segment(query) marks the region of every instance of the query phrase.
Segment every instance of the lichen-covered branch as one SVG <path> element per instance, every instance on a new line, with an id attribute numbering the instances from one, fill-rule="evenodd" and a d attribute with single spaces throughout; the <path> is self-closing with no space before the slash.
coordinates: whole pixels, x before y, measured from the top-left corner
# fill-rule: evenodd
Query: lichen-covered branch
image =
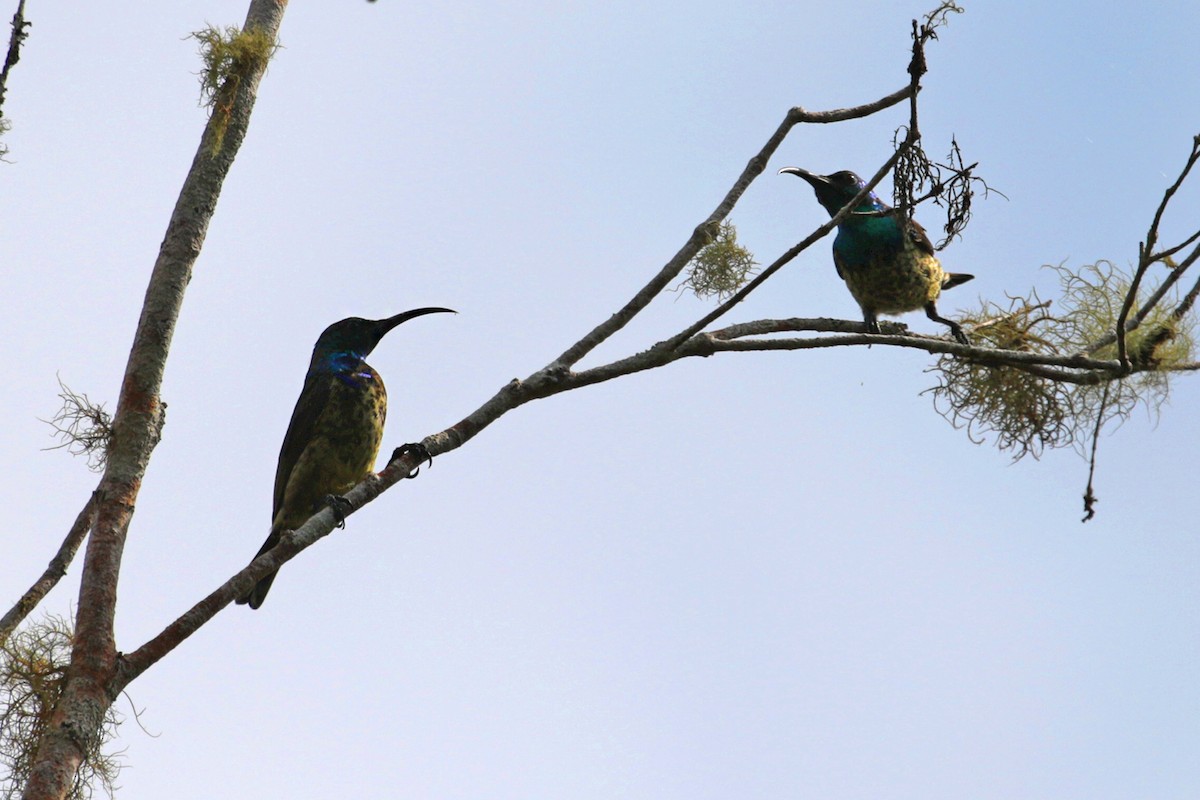
<path id="1" fill-rule="evenodd" d="M 983 364 L 1013 367 L 1053 381 L 1084 384 L 1104 384 L 1123 374 L 1121 363 L 1078 355 L 1063 356 L 962 345 L 947 339 L 902 333 L 902 324 L 883 323 L 893 333 L 867 334 L 863 322 L 823 318 L 813 319 L 756 320 L 697 334 L 675 347 L 669 339 L 635 354 L 604 365 L 577 372 L 551 364 L 522 380 L 510 381 L 480 407 L 449 428 L 426 437 L 422 443 L 432 457 L 460 448 L 503 415 L 533 401 L 668 365 L 685 358 L 706 357 L 720 353 L 782 351 L 851 346 L 893 346 L 968 358 Z M 333 511 L 324 509 L 229 579 L 136 650 L 122 657 L 114 687 L 122 688 L 171 651 L 258 580 L 336 529 Z M 345 495 L 349 505 L 346 514 L 354 513 L 409 476 L 420 465 L 415 454 L 393 460 L 383 471 L 364 480 Z M 764 338 L 772 334 L 789 332 L 835 333 L 839 335 L 807 338 Z M 1200 364 L 1178 364 L 1176 370 L 1200 369 Z"/>
<path id="2" fill-rule="evenodd" d="M 33 24 L 24 18 L 25 0 L 18 0 L 17 10 L 12 18 L 10 40 L 3 65 L 0 69 L 0 111 L 6 98 L 7 82 L 11 68 L 19 62 L 21 47 L 28 35 L 27 29 Z"/>
<path id="3" fill-rule="evenodd" d="M 161 434 L 162 407 L 160 389 L 176 321 L 224 181 L 246 133 L 259 82 L 266 67 L 266 58 L 241 65 L 227 98 L 230 110 L 226 119 L 211 117 L 174 209 L 151 275 L 117 404 L 105 472 L 101 481 L 81 578 L 74 646 L 66 685 L 41 741 L 25 794 L 27 800 L 58 800 L 66 795 L 92 738 L 99 733 L 106 711 L 118 694 L 111 689 L 117 662 L 113 627 L 119 574 L 126 534 L 146 467 Z M 252 0 L 244 28 L 275 40 L 286 4 L 285 0 Z M 213 143 L 218 135 L 224 138 L 221 148 L 214 152 Z"/>
<path id="4" fill-rule="evenodd" d="M 12 633 L 61 579 L 66 573 L 67 569 L 79 547 L 94 522 L 96 507 L 96 495 L 94 492 L 77 516 L 77 518 L 44 572 L 0 620 L 0 644 L 6 641 Z"/>
<path id="5" fill-rule="evenodd" d="M 1200 157 L 1200 135 L 1193 137 L 1191 152 L 1176 180 L 1166 189 L 1153 217 L 1145 239 L 1139 246 L 1139 257 L 1137 266 L 1114 328 L 1119 360 L 1124 364 L 1129 365 L 1129 357 L 1126 339 L 1128 331 L 1127 326 L 1129 315 L 1138 297 L 1138 291 L 1142 280 L 1150 266 L 1155 263 L 1168 260 L 1170 256 L 1196 237 L 1190 237 L 1182 244 L 1174 248 L 1168 248 L 1165 255 L 1157 250 L 1160 224 L 1171 201 Z M 1175 272 L 1180 274 L 1195 261 L 1196 252 L 1186 265 L 1176 265 Z"/>
<path id="6" fill-rule="evenodd" d="M 55 615 L 44 615 L 28 622 L 0 645 L 0 765 L 0 798 L 12 799 L 28 784 L 29 772 L 35 762 L 37 745 L 63 692 L 69 670 L 74 632 L 70 619 Z M 112 798 L 116 780 L 123 766 L 122 751 L 110 747 L 122 722 L 122 716 L 110 704 L 99 736 L 93 737 L 68 795 L 71 800 L 81 800 L 94 797 L 97 786 Z"/>

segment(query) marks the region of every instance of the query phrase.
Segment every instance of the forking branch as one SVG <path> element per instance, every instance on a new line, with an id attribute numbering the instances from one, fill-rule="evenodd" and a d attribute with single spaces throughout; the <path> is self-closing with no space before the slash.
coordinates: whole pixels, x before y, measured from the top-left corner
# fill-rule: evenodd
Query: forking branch
<path id="1" fill-rule="evenodd" d="M 748 163 L 711 214 L 694 229 L 682 247 L 625 305 L 542 368 L 522 380 L 513 380 L 460 422 L 423 440 L 431 455 L 443 454 L 461 446 L 504 414 L 528 402 L 638 372 L 661 367 L 680 359 L 721 353 L 873 345 L 915 348 L 988 366 L 1018 369 L 1045 380 L 1094 385 L 1112 380 L 1125 369 L 1119 359 L 1095 358 L 1089 353 L 1070 355 L 1035 353 L 1024 350 L 962 345 L 945 339 L 902 333 L 903 325 L 888 325 L 884 335 L 865 335 L 860 322 L 823 319 L 758 320 L 702 333 L 797 255 L 834 229 L 862 199 L 920 143 L 917 108 L 920 80 L 926 69 L 925 44 L 936 37 L 936 26 L 953 4 L 944 4 L 921 25 L 915 22 L 908 84 L 872 102 L 848 108 L 814 112 L 795 106 Z M 707 242 L 714 226 L 727 219 L 752 182 L 766 170 L 768 163 L 791 131 L 800 124 L 827 124 L 862 118 L 884 111 L 908 98 L 909 118 L 902 141 L 851 202 L 782 255 L 730 299 L 679 332 L 643 350 L 578 372 L 572 368 L 596 347 L 619 332 L 665 290 Z M 328 510 L 319 512 L 271 550 L 240 571 L 151 640 L 122 658 L 118 685 L 123 686 L 176 646 L 259 578 L 333 530 L 336 517 Z M 369 477 L 347 495 L 353 512 L 407 476 L 416 465 L 416 456 L 405 456 L 388 465 L 378 476 Z M 824 333 L 833 335 L 805 338 L 779 338 L 780 333 Z M 1181 245 L 1158 256 L 1168 258 L 1198 237 L 1194 236 Z M 908 208 L 937 194 L 931 192 L 907 201 Z M 963 167 L 958 176 L 970 180 L 970 168 Z M 1173 369 L 1195 369 L 1195 364 L 1178 364 Z M 1161 209 L 1151 230 L 1155 233 Z M 1170 276 L 1177 281 L 1181 269 Z"/>
<path id="2" fill-rule="evenodd" d="M 529 402 L 694 357 L 706 357 L 719 353 L 874 345 L 914 348 L 951 357 L 968 358 L 981 365 L 1016 369 L 1045 380 L 1084 385 L 1104 384 L 1122 373 L 1120 361 L 1081 354 L 1050 354 L 982 346 L 966 346 L 943 338 L 903 333 L 903 325 L 890 325 L 884 335 L 866 335 L 861 322 L 825 319 L 757 320 L 702 332 L 795 256 L 833 230 L 919 140 L 915 111 L 921 70 L 912 69 L 908 85 L 871 103 L 822 113 L 793 108 L 759 151 L 754 155 L 712 213 L 694 229 L 680 250 L 623 306 L 544 367 L 522 380 L 514 379 L 473 412 L 445 430 L 426 437 L 422 443 L 431 455 L 442 455 L 460 447 L 505 414 Z M 801 123 L 824 124 L 860 118 L 883 111 L 910 98 L 910 117 L 903 142 L 873 175 L 857 198 L 783 254 L 735 296 L 678 333 L 644 349 L 605 364 L 581 370 L 572 369 L 587 354 L 620 331 L 666 289 L 706 243 L 714 226 L 726 219 L 751 183 L 766 170 L 768 162 L 792 129 Z M 122 658 L 120 685 L 124 685 L 165 655 L 256 581 L 335 529 L 336 515 L 328 509 L 316 513 L 303 525 L 283 537 L 280 544 L 237 573 L 148 642 Z M 346 495 L 351 514 L 408 476 L 418 464 L 416 455 L 402 455 L 375 476 L 368 477 Z M 918 27 L 912 64 L 924 65 L 923 47 L 929 38 Z M 778 338 L 779 333 L 825 333 L 834 335 L 811 338 Z M 1173 369 L 1196 369 L 1196 364 L 1180 364 Z M 963 176 L 970 181 L 970 169 L 962 169 Z"/>
<path id="3" fill-rule="evenodd" d="M 686 348 L 658 346 L 608 365 L 577 373 L 570 369 L 592 350 L 618 332 L 663 292 L 709 240 L 711 230 L 727 217 L 751 183 L 763 172 L 772 155 L 795 126 L 802 123 L 825 124 L 860 118 L 880 112 L 912 96 L 917 89 L 916 77 L 908 85 L 869 104 L 823 112 L 810 112 L 798 107 L 789 110 L 781 124 L 747 165 L 712 214 L 694 230 L 680 250 L 623 307 L 558 356 L 554 361 L 524 379 L 510 382 L 484 404 L 455 425 L 422 441 L 431 456 L 457 449 L 505 413 L 533 400 L 664 365 L 683 357 L 711 354 L 710 343 L 717 340 L 690 334 L 685 338 L 696 340 Z M 337 521 L 332 511 L 325 508 L 211 593 L 146 643 L 120 658 L 115 686 L 122 688 L 177 646 L 257 581 L 333 530 Z M 346 494 L 349 515 L 412 473 L 418 465 L 415 454 L 395 459 L 381 472 L 366 479 Z M 778 267 L 833 229 L 841 217 L 833 218 L 791 250 Z M 898 157 L 894 155 L 877 173 L 864 195 L 885 176 Z M 764 343 L 761 349 L 774 349 L 773 345 Z"/>

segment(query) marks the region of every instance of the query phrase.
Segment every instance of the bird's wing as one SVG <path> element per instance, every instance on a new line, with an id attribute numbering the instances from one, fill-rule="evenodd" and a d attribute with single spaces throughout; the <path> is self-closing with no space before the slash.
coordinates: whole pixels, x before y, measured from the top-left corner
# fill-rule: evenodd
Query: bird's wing
<path id="1" fill-rule="evenodd" d="M 844 261 L 835 249 L 833 254 L 833 258 L 838 277 L 845 280 L 845 274 L 842 263 Z"/>
<path id="2" fill-rule="evenodd" d="M 331 383 L 328 376 L 315 376 L 311 374 L 306 376 L 303 388 L 294 410 L 280 451 L 275 482 L 272 519 L 278 514 L 284 500 L 285 491 L 292 472 L 305 448 L 311 440 L 317 421 L 328 403 L 331 389 Z"/>
<path id="3" fill-rule="evenodd" d="M 935 255 L 935 249 L 924 228 L 919 223 L 914 220 L 909 220 L 909 227 L 908 231 L 910 239 L 917 245 L 918 249 L 931 256 Z"/>

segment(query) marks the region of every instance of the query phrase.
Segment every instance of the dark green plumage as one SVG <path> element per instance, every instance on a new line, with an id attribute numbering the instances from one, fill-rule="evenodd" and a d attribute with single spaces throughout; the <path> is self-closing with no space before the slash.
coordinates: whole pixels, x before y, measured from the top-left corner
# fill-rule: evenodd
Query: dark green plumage
<path id="1" fill-rule="evenodd" d="M 274 489 L 272 530 L 256 557 L 276 546 L 283 532 L 297 528 L 330 500 L 344 493 L 371 473 L 380 446 L 386 414 L 387 396 L 381 377 L 364 361 L 386 333 L 402 323 L 420 315 L 453 311 L 443 308 L 420 308 L 381 320 L 349 318 L 330 325 L 317 340 L 303 386 L 280 451 Z M 277 573 L 271 572 L 237 602 L 257 609 L 262 603 Z"/>
<path id="2" fill-rule="evenodd" d="M 934 248 L 922 226 L 914 220 L 903 221 L 899 215 L 872 192 L 839 224 L 833 247 L 835 267 L 859 305 L 869 332 L 879 333 L 877 314 L 899 314 L 923 308 L 929 318 L 947 325 L 958 342 L 970 344 L 959 324 L 938 314 L 936 303 L 941 291 L 969 281 L 974 275 L 944 272 L 936 256 Z M 833 216 L 854 199 L 866 184 L 858 175 L 849 171 L 818 175 L 799 168 L 787 167 L 779 172 L 800 176 L 812 186 L 820 203 Z"/>

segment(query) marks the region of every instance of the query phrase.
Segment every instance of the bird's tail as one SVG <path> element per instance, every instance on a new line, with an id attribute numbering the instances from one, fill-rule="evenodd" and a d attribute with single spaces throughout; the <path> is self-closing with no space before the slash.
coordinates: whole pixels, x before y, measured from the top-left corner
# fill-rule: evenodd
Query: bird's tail
<path id="1" fill-rule="evenodd" d="M 946 273 L 941 289 L 949 289 L 957 286 L 972 280 L 975 276 L 970 274 L 956 273 Z"/>
<path id="2" fill-rule="evenodd" d="M 265 576 L 245 595 L 236 600 L 236 604 L 248 604 L 251 609 L 258 609 L 262 604 L 277 574 L 277 570 L 269 573 Z M 279 542 L 281 530 L 273 527 L 265 542 L 255 556 L 256 558 L 274 547 Z"/>

